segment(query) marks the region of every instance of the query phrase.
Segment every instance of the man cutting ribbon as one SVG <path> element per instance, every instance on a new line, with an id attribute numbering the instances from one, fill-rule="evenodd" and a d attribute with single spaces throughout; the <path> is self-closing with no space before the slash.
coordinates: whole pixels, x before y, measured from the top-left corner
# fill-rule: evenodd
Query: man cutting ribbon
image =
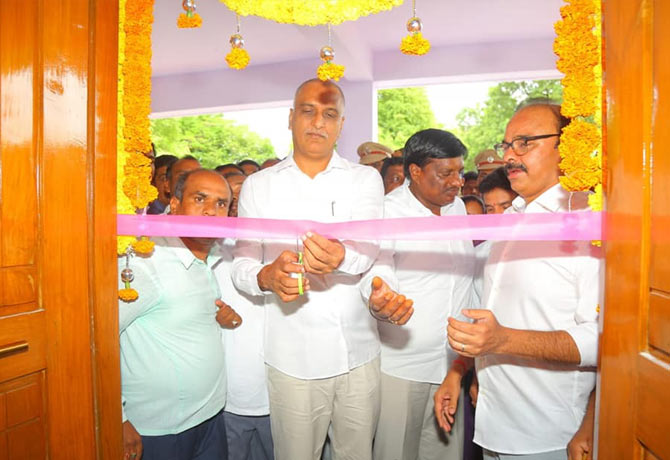
<path id="1" fill-rule="evenodd" d="M 318 459 L 328 428 L 332 424 L 332 446 L 336 457 L 369 460 L 372 447 L 372 441 L 379 411 L 379 344 L 375 320 L 368 314 L 358 289 L 361 274 L 371 266 L 379 251 L 376 242 L 329 239 L 314 231 L 301 235 L 302 261 L 295 247 L 295 240 L 238 240 L 232 274 L 235 285 L 247 294 L 264 296 L 266 317 L 264 352 L 267 368 L 272 428 L 277 460 Z M 293 154 L 276 165 L 250 176 L 243 185 L 239 201 L 239 216 L 281 219 L 307 219 L 323 222 L 382 218 L 383 188 L 381 178 L 374 169 L 348 162 L 333 151 L 344 121 L 344 97 L 340 88 L 330 81 L 308 80 L 297 89 L 289 119 L 294 149 Z M 391 291 L 383 282 L 372 299 L 371 310 L 381 319 L 399 323 L 411 316 L 411 302 Z M 301 282 L 305 295 L 300 295 Z"/>

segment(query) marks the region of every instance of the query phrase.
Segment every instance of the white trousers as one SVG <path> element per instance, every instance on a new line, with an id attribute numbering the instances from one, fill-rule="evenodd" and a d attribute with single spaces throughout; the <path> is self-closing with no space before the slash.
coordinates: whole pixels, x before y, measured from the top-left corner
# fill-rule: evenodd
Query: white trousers
<path id="1" fill-rule="evenodd" d="M 455 423 L 450 434 L 444 433 L 439 427 L 435 418 L 433 396 L 440 385 L 402 379 L 382 373 L 381 382 L 381 412 L 374 443 L 373 456 L 374 460 L 461 460 L 463 455 L 463 419 L 461 407 L 463 403 L 463 397 L 461 392 Z"/>
<path id="2" fill-rule="evenodd" d="M 379 358 L 339 376 L 324 379 L 306 380 L 291 377 L 268 365 L 267 371 L 273 441 L 276 460 L 319 460 L 329 426 L 332 422 L 331 444 L 333 460 L 371 460 L 372 442 L 379 415 L 380 393 L 380 381 Z"/>

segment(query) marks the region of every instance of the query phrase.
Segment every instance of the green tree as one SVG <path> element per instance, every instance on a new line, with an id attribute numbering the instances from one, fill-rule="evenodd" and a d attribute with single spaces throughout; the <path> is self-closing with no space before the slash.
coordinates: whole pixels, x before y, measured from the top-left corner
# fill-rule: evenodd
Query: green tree
<path id="1" fill-rule="evenodd" d="M 261 163 L 266 159 L 275 157 L 275 151 L 269 139 L 263 138 L 246 127 L 238 125 L 233 121 L 224 119 L 221 115 L 201 115 L 187 117 L 156 119 L 151 121 L 152 139 L 156 146 L 157 154 L 169 153 L 180 157 L 189 154 L 195 156 L 201 163 L 203 167 L 213 168 L 221 164 L 240 161 L 244 159 L 251 159 Z"/>
<path id="2" fill-rule="evenodd" d="M 503 139 L 506 125 L 518 104 L 524 100 L 533 97 L 547 97 L 560 101 L 562 97 L 562 88 L 559 80 L 538 80 L 528 81 L 502 82 L 490 88 L 487 100 L 482 104 L 478 104 L 473 108 L 465 108 L 456 116 L 458 128 L 454 131 L 468 148 L 469 154 L 466 160 L 466 170 L 474 170 L 474 158 L 480 151 L 491 148 L 496 143 Z"/>
<path id="3" fill-rule="evenodd" d="M 393 149 L 402 148 L 409 137 L 419 130 L 430 128 L 439 128 L 426 93 L 425 89 L 420 87 L 378 90 L 378 122 L 379 142 Z"/>

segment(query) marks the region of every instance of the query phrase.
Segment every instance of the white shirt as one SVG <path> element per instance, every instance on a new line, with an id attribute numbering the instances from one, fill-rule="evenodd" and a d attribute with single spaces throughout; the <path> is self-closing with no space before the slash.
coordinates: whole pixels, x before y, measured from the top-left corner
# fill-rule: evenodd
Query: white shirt
<path id="1" fill-rule="evenodd" d="M 269 414 L 269 401 L 263 352 L 264 310 L 262 297 L 253 297 L 240 292 L 233 285 L 230 273 L 233 261 L 232 250 L 235 241 L 227 239 L 215 247 L 216 253 L 222 259 L 213 267 L 221 292 L 221 299 L 238 313 L 242 319 L 242 324 L 234 329 L 223 329 L 223 337 L 225 344 L 227 380 L 227 393 L 225 411 L 244 416 L 261 416 Z"/>
<path id="2" fill-rule="evenodd" d="M 238 240 L 234 253 L 233 282 L 242 291 L 252 295 L 265 295 L 266 316 L 265 337 L 265 359 L 267 364 L 293 377 L 304 379 L 327 378 L 345 373 L 376 358 L 379 353 L 379 342 L 375 323 L 361 297 L 358 288 L 361 273 L 369 269 L 378 253 L 378 245 L 373 242 L 342 241 L 346 249 L 345 256 L 338 270 L 328 275 L 308 275 L 311 290 L 296 301 L 284 303 L 273 293 L 261 291 L 257 282 L 257 274 L 265 264 L 272 263 L 284 250 L 297 251 L 297 235 L 295 240 Z M 334 153 L 327 167 L 312 179 L 301 171 L 291 156 L 274 166 L 249 176 L 243 184 L 239 201 L 238 216 L 277 219 L 306 219 L 323 222 L 333 222 L 382 218 L 383 211 L 383 187 L 380 174 L 372 167 L 353 164 Z"/>
<path id="3" fill-rule="evenodd" d="M 595 386 L 598 335 L 597 328 L 602 262 L 599 249 L 587 241 L 509 241 L 494 243 L 484 273 L 484 306 L 493 311 L 500 325 L 523 330 L 548 331 L 565 330 L 573 337 L 581 356 L 581 366 L 563 365 L 505 355 L 489 355 L 475 359 L 480 388 L 477 404 L 475 442 L 492 451 L 511 454 L 528 454 L 564 449 L 582 422 L 590 392 Z M 586 201 L 584 193 L 569 193 L 557 184 L 528 205 L 519 196 L 505 212 L 520 213 L 562 212 L 585 208 L 574 203 L 579 200 Z"/>
<path id="4" fill-rule="evenodd" d="M 483 280 L 484 268 L 488 259 L 490 251 L 493 241 L 489 240 L 481 242 L 481 243 L 474 247 L 475 255 L 475 262 L 474 281 L 473 283 L 475 308 L 480 308 L 483 294 Z"/>
<path id="5" fill-rule="evenodd" d="M 436 241 L 383 241 L 377 261 L 363 279 L 361 285 L 363 298 L 369 298 L 373 276 L 379 276 L 394 290 L 414 300 L 414 313 L 409 321 L 401 327 L 385 322 L 378 323 L 381 346 L 381 369 L 385 374 L 408 380 L 439 384 L 448 370 L 448 365 L 457 356 L 448 346 L 446 329 L 448 316 L 458 316 L 462 308 L 470 308 L 472 304 L 472 283 L 474 271 L 474 250 L 471 240 L 440 240 Z M 384 201 L 384 218 L 419 217 L 429 217 L 435 215 L 420 202 L 409 189 L 409 180 L 387 195 Z M 466 215 L 466 209 L 461 199 L 457 196 L 453 202 L 441 208 L 441 215 Z"/>

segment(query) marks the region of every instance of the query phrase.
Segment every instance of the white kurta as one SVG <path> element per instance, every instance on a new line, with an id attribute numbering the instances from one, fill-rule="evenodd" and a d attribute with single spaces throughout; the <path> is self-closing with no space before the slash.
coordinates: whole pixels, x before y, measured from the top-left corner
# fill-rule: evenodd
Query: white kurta
<path id="1" fill-rule="evenodd" d="M 242 291 L 252 295 L 265 295 L 266 320 L 265 329 L 265 359 L 267 364 L 290 376 L 303 379 L 327 378 L 345 373 L 376 358 L 380 352 L 376 325 L 360 295 L 358 288 L 361 274 L 370 268 L 378 253 L 378 245 L 374 242 L 343 241 L 346 250 L 344 259 L 337 271 L 327 275 L 308 274 L 311 290 L 296 301 L 284 303 L 274 294 L 262 291 L 258 286 L 257 275 L 264 265 L 272 262 L 285 250 L 296 251 L 299 234 L 295 240 L 238 240 L 234 253 L 233 282 Z M 247 178 L 242 187 L 239 203 L 239 216 L 278 219 L 305 219 L 323 222 L 335 222 L 381 218 L 383 213 L 383 187 L 381 177 L 374 168 L 351 163 L 334 153 L 327 168 L 312 178 L 302 173 L 291 156 L 270 168 L 258 172 Z"/>
<path id="2" fill-rule="evenodd" d="M 475 360 L 480 387 L 477 406 L 475 442 L 492 451 L 513 454 L 528 454 L 564 449 L 582 421 L 589 395 L 595 384 L 595 369 L 597 358 L 597 328 L 602 262 L 599 249 L 589 242 L 561 241 L 510 241 L 494 243 L 484 273 L 484 306 L 493 311 L 500 324 L 515 329 L 542 331 L 567 331 L 573 338 L 581 354 L 581 366 L 563 365 L 503 355 L 488 355 Z M 583 194 L 571 194 L 557 185 L 527 205 L 520 196 L 506 212 L 563 212 L 575 209 L 575 203 L 579 198 L 584 203 Z"/>
<path id="3" fill-rule="evenodd" d="M 227 240 L 216 247 L 216 254 L 222 258 L 213 268 L 221 291 L 221 299 L 238 313 L 242 319 L 242 324 L 234 329 L 223 329 L 223 338 L 225 343 L 227 380 L 227 394 L 225 410 L 238 415 L 251 416 L 259 416 L 268 415 L 270 411 L 263 352 L 264 310 L 262 297 L 253 297 L 240 292 L 233 285 L 231 277 L 233 242 Z"/>
<path id="4" fill-rule="evenodd" d="M 401 327 L 384 322 L 378 323 L 381 345 L 381 369 L 385 374 L 408 380 L 439 384 L 447 373 L 449 361 L 457 356 L 448 346 L 446 329 L 448 316 L 458 316 L 463 308 L 472 308 L 472 286 L 474 271 L 474 250 L 471 240 L 438 240 L 434 241 L 382 241 L 379 257 L 371 269 L 364 277 L 361 285 L 363 297 L 368 299 L 371 289 L 371 281 L 374 276 L 380 276 L 393 289 L 414 301 L 414 313 L 409 322 Z M 384 201 L 384 218 L 390 218 L 435 216 L 411 193 L 407 182 L 387 195 Z M 453 203 L 441 208 L 441 215 L 466 215 L 466 209 L 461 199 L 456 197 Z"/>

